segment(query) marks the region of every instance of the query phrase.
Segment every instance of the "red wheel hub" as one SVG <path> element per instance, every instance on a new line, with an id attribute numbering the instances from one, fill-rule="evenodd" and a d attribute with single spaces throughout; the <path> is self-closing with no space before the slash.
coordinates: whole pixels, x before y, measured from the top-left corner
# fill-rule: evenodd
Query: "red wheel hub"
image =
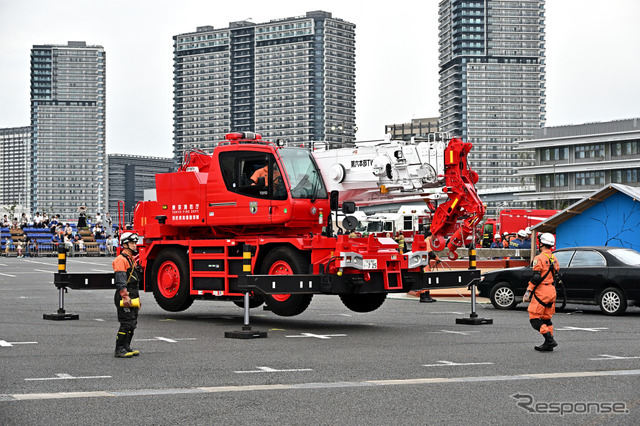
<path id="1" fill-rule="evenodd" d="M 160 267 L 158 273 L 157 283 L 159 291 L 166 298 L 171 298 L 176 295 L 180 287 L 180 274 L 176 265 L 170 261 L 166 261 Z"/>
<path id="2" fill-rule="evenodd" d="M 269 275 L 292 275 L 293 271 L 292 267 L 285 261 L 281 260 L 274 262 L 271 266 L 269 270 Z M 270 296 L 276 301 L 281 302 L 286 301 L 290 296 L 290 294 L 275 294 Z"/>

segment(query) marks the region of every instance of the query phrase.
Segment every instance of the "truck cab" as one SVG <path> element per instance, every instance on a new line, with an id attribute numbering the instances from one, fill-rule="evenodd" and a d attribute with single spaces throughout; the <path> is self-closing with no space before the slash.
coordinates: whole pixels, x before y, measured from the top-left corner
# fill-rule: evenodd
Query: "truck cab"
<path id="1" fill-rule="evenodd" d="M 320 232 L 329 213 L 328 193 L 317 165 L 308 149 L 277 146 L 272 143 L 262 141 L 259 135 L 239 133 L 227 134 L 227 140 L 216 147 L 212 156 L 201 152 L 187 153 L 179 172 L 157 175 L 158 201 L 167 212 L 166 225 L 181 227 L 215 227 L 215 235 L 247 233 L 274 234 L 296 233 L 295 229 L 304 229 L 304 233 Z"/>

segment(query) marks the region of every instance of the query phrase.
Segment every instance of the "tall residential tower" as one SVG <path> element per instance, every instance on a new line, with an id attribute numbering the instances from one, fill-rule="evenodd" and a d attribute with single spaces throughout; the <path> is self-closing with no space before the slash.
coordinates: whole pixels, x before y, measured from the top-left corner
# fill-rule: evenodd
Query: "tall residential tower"
<path id="1" fill-rule="evenodd" d="M 102 46 L 89 46 L 84 42 L 72 41 L 65 45 L 34 45 L 31 52 L 31 123 L 33 131 L 30 150 L 31 166 L 31 208 L 33 212 L 39 211 L 51 214 L 60 214 L 63 220 L 76 220 L 80 205 L 86 206 L 88 214 L 93 216 L 98 212 L 105 213 L 107 205 L 107 165 L 105 131 L 105 53 Z"/>
<path id="2" fill-rule="evenodd" d="M 470 157 L 473 167 L 479 174 L 478 187 L 486 201 L 514 200 L 514 192 L 530 188 L 531 181 L 515 174 L 518 168 L 534 165 L 533 152 L 515 151 L 515 141 L 528 138 L 545 123 L 545 31 L 544 0 L 442 0 L 439 4 L 440 129 L 474 144 Z"/>
<path id="3" fill-rule="evenodd" d="M 174 36 L 174 158 L 179 161 L 184 151 L 192 147 L 210 151 L 229 131 L 254 131 L 262 134 L 265 139 L 282 139 L 289 142 L 305 142 L 317 140 L 340 142 L 354 141 L 355 125 L 355 25 L 333 17 L 329 12 L 313 11 L 304 16 L 274 20 L 260 24 L 244 21 L 230 23 L 229 28 L 215 29 L 211 26 L 198 27 L 196 32 Z"/>
<path id="4" fill-rule="evenodd" d="M 16 205 L 18 212 L 26 212 L 30 210 L 29 188 L 30 160 L 28 156 L 31 137 L 31 128 L 27 126 L 14 128 L 6 128 L 0 129 L 0 216 L 8 213 L 2 209 Z"/>

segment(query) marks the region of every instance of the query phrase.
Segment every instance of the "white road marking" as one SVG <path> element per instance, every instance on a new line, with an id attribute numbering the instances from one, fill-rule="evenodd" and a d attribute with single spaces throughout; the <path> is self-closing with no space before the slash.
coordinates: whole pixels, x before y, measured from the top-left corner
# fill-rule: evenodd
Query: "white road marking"
<path id="1" fill-rule="evenodd" d="M 309 389 L 326 389 L 340 387 L 347 388 L 351 387 L 380 386 L 420 385 L 443 384 L 454 384 L 480 382 L 498 382 L 509 381 L 563 379 L 594 377 L 640 376 L 640 370 L 583 371 L 558 373 L 540 373 L 516 375 L 482 376 L 427 378 L 373 380 L 346 382 L 303 383 L 295 384 L 251 385 L 242 385 L 164 389 L 148 389 L 113 391 L 64 392 L 42 393 L 0 394 L 0 400 L 7 401 L 62 399 L 100 397 L 129 397 L 133 395 L 165 395 L 211 393 L 248 392 L 282 390 Z"/>
<path id="2" fill-rule="evenodd" d="M 451 366 L 459 366 L 478 365 L 493 365 L 493 363 L 491 362 L 477 362 L 461 363 L 457 363 L 449 361 L 437 361 L 438 364 L 432 364 L 422 365 L 425 367 L 430 367 Z"/>
<path id="3" fill-rule="evenodd" d="M 103 319 L 93 319 L 96 321 L 101 322 L 105 322 L 105 320 Z"/>
<path id="4" fill-rule="evenodd" d="M 562 328 L 555 328 L 555 331 L 583 331 L 596 332 L 602 330 L 606 330 L 609 328 L 600 327 L 588 328 L 576 327 L 566 326 Z"/>
<path id="5" fill-rule="evenodd" d="M 85 376 L 75 377 L 70 375 L 66 373 L 56 373 L 56 377 L 44 378 L 25 378 L 24 381 L 38 381 L 61 380 L 68 380 L 85 379 L 106 378 L 110 378 L 113 376 Z"/>
<path id="6" fill-rule="evenodd" d="M 300 335 L 294 335 L 284 336 L 286 337 L 290 337 L 294 338 L 299 337 L 306 337 L 322 339 L 329 339 L 332 337 L 343 337 L 347 335 L 345 334 L 338 334 L 324 335 L 320 335 L 312 333 L 303 333 Z"/>
<path id="7" fill-rule="evenodd" d="M 54 267 L 57 265 L 57 261 L 56 263 L 53 262 L 49 263 L 40 261 L 28 260 L 24 259 L 23 262 L 24 263 L 32 263 L 44 265 L 52 267 Z M 50 272 L 56 272 L 54 271 L 47 271 Z"/>
<path id="8" fill-rule="evenodd" d="M 8 342 L 4 340 L 0 340 L 0 347 L 10 347 L 14 345 L 27 344 L 37 344 L 37 342 Z"/>
<path id="9" fill-rule="evenodd" d="M 258 366 L 256 370 L 240 371 L 234 371 L 234 373 L 261 373 L 268 372 L 266 373 L 281 372 L 291 372 L 310 371 L 314 371 L 311 369 L 283 369 L 281 370 L 275 369 L 268 367 L 262 367 Z"/>
<path id="10" fill-rule="evenodd" d="M 347 314 L 342 313 L 340 314 L 319 314 L 319 316 L 341 316 L 350 317 L 353 315 Z"/>
<path id="11" fill-rule="evenodd" d="M 83 261 L 77 259 L 79 258 L 72 257 L 67 259 L 69 264 L 69 261 L 74 264 L 81 264 L 94 265 L 102 267 L 105 267 L 105 265 L 100 263 L 95 262 Z"/>
<path id="12" fill-rule="evenodd" d="M 196 340 L 196 338 L 180 338 L 172 339 L 164 337 L 153 337 L 155 338 L 147 339 L 134 339 L 137 341 L 153 341 L 157 340 L 166 342 L 171 343 L 177 343 L 178 341 L 191 340 Z"/>
<path id="13" fill-rule="evenodd" d="M 445 333 L 454 334 L 465 335 L 469 335 L 469 333 L 476 333 L 479 331 L 471 331 L 463 332 L 459 331 L 443 330 L 439 330 L 441 331 L 431 332 L 429 333 Z"/>
<path id="14" fill-rule="evenodd" d="M 9 277 L 16 278 L 17 276 L 9 274 L 1 273 L 0 274 L 0 275 Z"/>
<path id="15" fill-rule="evenodd" d="M 32 271 L 36 272 L 45 273 L 55 273 L 58 271 L 51 270 L 47 270 L 33 269 Z"/>
<path id="16" fill-rule="evenodd" d="M 591 358 L 588 360 L 621 360 L 636 359 L 640 359 L 640 356 L 626 357 L 603 354 L 600 355 L 601 358 Z"/>

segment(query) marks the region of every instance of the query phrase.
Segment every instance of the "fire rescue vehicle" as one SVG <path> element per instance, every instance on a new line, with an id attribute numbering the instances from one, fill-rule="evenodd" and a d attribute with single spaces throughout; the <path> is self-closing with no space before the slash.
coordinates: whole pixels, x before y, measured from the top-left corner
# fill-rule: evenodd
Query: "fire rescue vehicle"
<path id="1" fill-rule="evenodd" d="M 523 230 L 531 227 L 541 222 L 558 213 L 560 210 L 520 209 L 504 209 L 500 211 L 498 220 L 492 219 L 488 219 L 483 226 L 483 232 L 482 243 L 483 247 L 489 247 L 495 234 L 517 234 L 518 230 Z"/>
<path id="2" fill-rule="evenodd" d="M 416 234 L 411 252 L 401 254 L 394 239 L 371 235 L 359 238 L 336 234 L 335 218 L 342 218 L 342 228 L 353 231 L 358 221 L 349 215 L 356 209 L 354 201 L 372 203 L 394 193 L 423 197 L 429 193 L 443 193 L 449 200 L 436 209 L 432 226 L 434 250 L 448 246 L 451 259 L 457 258 L 456 250 L 485 213 L 475 191 L 477 176 L 468 166 L 466 158 L 472 145 L 455 138 L 447 144 L 441 141 L 427 141 L 425 145 L 386 141 L 382 145 L 340 149 L 335 152 L 285 146 L 265 141 L 256 133 L 230 133 L 210 154 L 197 150 L 187 151 L 177 172 L 156 175 L 156 200 L 139 202 L 134 211 L 133 229 L 140 235 L 139 259 L 144 271 L 144 291 L 153 292 L 156 302 L 167 311 L 186 310 L 197 299 L 230 300 L 241 306 L 243 294 L 249 293 L 252 308 L 266 302 L 271 311 L 282 316 L 298 315 L 307 308 L 314 294 L 337 294 L 346 307 L 357 312 L 370 312 L 382 305 L 388 293 L 443 287 L 465 286 L 480 275 L 476 270 L 425 272 L 428 259 L 424 237 Z M 357 174 L 368 167 L 371 174 Z"/>

